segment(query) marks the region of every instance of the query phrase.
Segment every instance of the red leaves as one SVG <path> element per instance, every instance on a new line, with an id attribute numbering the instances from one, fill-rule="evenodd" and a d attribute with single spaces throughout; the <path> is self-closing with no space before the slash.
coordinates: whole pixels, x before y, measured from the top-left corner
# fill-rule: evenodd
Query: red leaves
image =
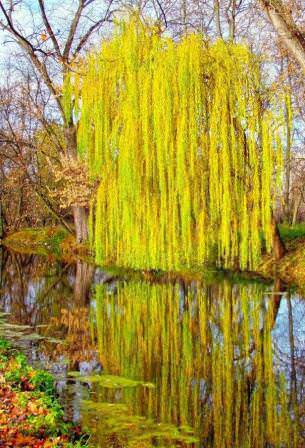
<path id="1" fill-rule="evenodd" d="M 21 377 L 21 390 L 25 391 L 29 391 L 34 390 L 34 385 L 29 382 L 29 378 L 25 377 Z"/>
<path id="2" fill-rule="evenodd" d="M 53 384 L 54 380 L 52 376 L 46 372 L 34 369 L 28 365 L 25 357 L 22 353 L 18 353 L 14 356 L 10 354 L 4 340 L 0 349 L 0 354 L 4 352 L 5 357 L 0 369 L 0 448 L 41 448 L 51 448 L 73 446 L 73 441 L 78 440 L 83 436 L 79 427 L 75 427 L 72 422 L 66 422 L 63 418 L 63 411 L 54 394 Z"/>
<path id="3" fill-rule="evenodd" d="M 45 435 L 43 428 L 41 430 L 39 435 L 30 435 L 32 429 L 30 425 L 27 421 L 28 416 L 46 415 L 47 410 L 40 406 L 38 402 L 33 398 L 29 400 L 25 407 L 22 407 L 18 402 L 18 392 L 13 392 L 9 385 L 0 385 L 0 448 L 16 448 L 21 447 L 42 448 L 49 448 L 57 446 L 59 442 L 63 442 L 67 439 L 63 436 L 54 438 L 50 438 Z M 23 384 L 27 384 L 25 380 Z"/>
<path id="4" fill-rule="evenodd" d="M 20 447 L 24 447 L 22 448 L 29 447 L 36 448 L 45 447 L 45 441 L 42 439 L 40 440 L 36 438 L 31 436 L 27 436 L 22 434 L 17 431 L 13 434 L 10 430 L 9 435 L 9 437 L 5 438 L 5 440 L 2 439 L 3 435 L 0 431 L 1 436 L 0 447 L 7 447 L 5 448 L 13 447 L 11 448 Z"/>

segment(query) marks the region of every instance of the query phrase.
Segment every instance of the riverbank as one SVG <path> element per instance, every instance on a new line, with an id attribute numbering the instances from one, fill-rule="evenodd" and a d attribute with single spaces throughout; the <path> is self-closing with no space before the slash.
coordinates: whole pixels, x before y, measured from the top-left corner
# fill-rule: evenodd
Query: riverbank
<path id="1" fill-rule="evenodd" d="M 93 263 L 94 261 L 87 246 L 83 244 L 78 244 L 75 240 L 74 236 L 62 227 L 58 226 L 53 227 L 37 228 L 26 228 L 8 235 L 3 239 L 2 244 L 13 251 L 29 254 L 34 254 L 46 256 L 52 256 L 71 262 L 81 258 Z"/>
<path id="2" fill-rule="evenodd" d="M 17 351 L 4 339 L 0 337 L 0 447 L 64 448 L 83 448 L 88 447 L 87 440 L 88 436 L 81 434 L 80 428 L 71 423 L 64 420 L 64 414 L 61 406 L 56 398 L 53 377 L 47 372 L 33 369 L 27 362 L 26 358 L 22 353 Z"/>
<path id="3" fill-rule="evenodd" d="M 297 237 L 293 239 L 285 242 L 287 252 L 286 253 L 281 260 L 277 261 L 270 256 L 264 256 L 262 261 L 258 268 L 258 273 L 264 277 L 277 278 L 290 285 L 295 287 L 303 296 L 305 293 L 305 237 Z"/>
<path id="4" fill-rule="evenodd" d="M 25 229 L 8 235 L 3 241 L 3 245 L 14 251 L 25 253 L 56 257 L 68 262 L 74 262 L 80 259 L 89 263 L 94 263 L 94 259 L 88 247 L 82 244 L 77 244 L 74 237 L 61 227 L 45 227 L 47 228 L 29 229 Z M 270 255 L 265 255 L 256 272 L 245 273 L 246 275 L 255 276 L 259 276 L 269 279 L 277 278 L 288 284 L 293 285 L 303 294 L 305 293 L 305 224 L 299 224 L 295 226 L 280 225 L 279 229 L 285 244 L 287 252 L 281 260 L 277 261 Z M 143 275 L 150 279 L 155 275 L 153 272 L 144 272 Z M 192 272 L 187 271 L 184 275 L 187 277 L 191 276 Z M 195 273 L 200 274 L 197 269 Z"/>

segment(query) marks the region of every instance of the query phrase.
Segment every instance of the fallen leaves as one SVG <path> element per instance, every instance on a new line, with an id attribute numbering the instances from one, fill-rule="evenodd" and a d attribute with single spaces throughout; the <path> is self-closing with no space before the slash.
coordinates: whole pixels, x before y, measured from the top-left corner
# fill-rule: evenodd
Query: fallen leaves
<path id="1" fill-rule="evenodd" d="M 56 448 L 73 447 L 71 441 L 77 440 L 82 436 L 80 428 L 68 423 L 63 420 L 63 412 L 60 405 L 53 394 L 45 389 L 41 389 L 41 382 L 43 379 L 45 386 L 50 379 L 48 374 L 41 371 L 36 371 L 29 367 L 24 357 L 20 354 L 13 356 L 9 356 L 5 351 L 5 362 L 1 362 L 0 373 L 0 448 Z M 34 380 L 39 377 L 40 382 Z M 50 386 L 46 389 L 50 391 Z M 19 373 L 21 368 L 22 374 Z"/>

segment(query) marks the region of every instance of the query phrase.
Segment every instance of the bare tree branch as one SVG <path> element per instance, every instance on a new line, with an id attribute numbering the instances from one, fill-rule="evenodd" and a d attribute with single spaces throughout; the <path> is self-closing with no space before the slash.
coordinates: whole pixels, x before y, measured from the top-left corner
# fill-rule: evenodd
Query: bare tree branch
<path id="1" fill-rule="evenodd" d="M 20 46 L 25 52 L 29 57 L 33 65 L 41 75 L 43 79 L 47 86 L 54 96 L 62 116 L 64 116 L 63 108 L 59 97 L 55 87 L 50 77 L 45 63 L 41 61 L 38 57 L 36 53 L 38 51 L 42 52 L 45 56 L 49 56 L 47 53 L 40 49 L 35 48 L 31 42 L 25 37 L 16 29 L 5 8 L 2 1 L 0 1 L 0 8 L 7 22 L 7 25 L 5 25 L 0 22 L 0 26 L 7 30 L 16 40 Z"/>
<path id="2" fill-rule="evenodd" d="M 12 12 L 8 13 L 3 5 L 3 1 L 0 1 L 0 9 L 2 12 L 7 22 L 6 26 L 3 22 L 0 21 L 0 26 L 4 29 L 10 32 L 24 48 L 26 47 L 31 50 L 32 53 L 35 54 L 35 52 L 39 52 L 45 55 L 45 57 L 49 55 L 43 50 L 39 48 L 34 47 L 31 42 L 22 35 L 15 27 L 11 18 L 11 13 Z"/>
<path id="3" fill-rule="evenodd" d="M 168 26 L 167 18 L 163 7 L 160 1 L 158 0 L 156 0 L 156 2 L 160 10 L 163 17 L 164 22 L 166 27 Z"/>
<path id="4" fill-rule="evenodd" d="M 63 55 L 64 60 L 68 61 L 69 56 L 78 25 L 81 17 L 82 12 L 84 9 L 91 1 L 88 4 L 88 1 L 86 5 L 84 0 L 79 0 L 79 4 L 73 19 L 71 25 L 66 43 L 64 50 Z"/>
<path id="5" fill-rule="evenodd" d="M 51 39 L 56 53 L 59 59 L 61 58 L 61 51 L 57 40 L 51 25 L 48 19 L 45 9 L 44 0 L 38 0 L 41 12 L 41 15 L 47 31 L 49 36 Z"/>
<path id="6" fill-rule="evenodd" d="M 113 13 L 113 11 L 111 11 L 111 7 L 113 3 L 113 0 L 110 0 L 106 11 L 104 17 L 99 20 L 93 24 L 80 40 L 74 52 L 74 57 L 78 55 L 85 45 L 93 33 L 99 29 L 102 25 L 110 19 L 110 17 Z M 87 5 L 93 1 L 91 0 L 85 4 Z"/>

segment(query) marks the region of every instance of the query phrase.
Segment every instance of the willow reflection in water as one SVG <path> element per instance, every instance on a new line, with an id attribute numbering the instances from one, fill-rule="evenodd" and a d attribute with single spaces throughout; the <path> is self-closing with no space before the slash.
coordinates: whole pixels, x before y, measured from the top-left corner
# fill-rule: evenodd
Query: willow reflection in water
<path id="1" fill-rule="evenodd" d="M 305 443 L 301 437 L 304 426 L 304 407 L 302 403 L 305 391 L 304 335 L 305 303 L 301 298 L 270 294 L 270 287 L 258 283 L 246 284 L 234 284 L 228 280 L 212 279 L 209 284 L 201 281 L 168 283 L 155 283 L 124 274 L 133 279 L 127 282 L 111 280 L 111 275 L 82 263 L 72 267 L 42 258 L 5 253 L 1 278 L 1 310 L 12 313 L 7 319 L 10 324 L 30 325 L 29 334 L 37 333 L 44 338 L 31 340 L 22 337 L 17 340 L 28 347 L 27 353 L 34 363 L 40 361 L 40 366 L 58 373 L 62 401 L 69 415 L 97 431 L 97 446 L 146 448 L 150 446 L 211 448 L 302 447 Z M 122 377 L 119 384 L 108 387 L 100 383 L 86 384 L 68 379 L 68 370 L 85 370 L 85 374 L 100 374 L 100 363 L 106 373 Z M 155 384 L 155 388 L 135 383 L 131 379 Z M 95 282 L 109 282 L 90 288 L 94 273 Z M 90 289 L 97 291 L 91 298 Z M 273 291 L 280 291 L 277 284 Z"/>
<path id="2" fill-rule="evenodd" d="M 133 281 L 126 283 L 119 283 L 111 290 L 103 285 L 96 286 L 96 323 L 99 348 L 105 372 L 155 383 L 156 389 L 139 388 L 125 391 L 121 395 L 100 389 L 98 400 L 105 405 L 100 407 L 100 420 L 97 425 L 99 440 L 121 430 L 124 442 L 121 446 L 133 446 L 137 439 L 159 446 L 181 446 L 191 441 L 197 446 L 218 448 L 231 447 L 301 447 L 298 425 L 298 416 L 295 396 L 291 395 L 287 372 L 280 369 L 273 352 L 272 331 L 281 299 L 279 294 L 266 295 L 266 287 L 260 284 L 234 285 L 227 281 L 211 286 L 194 283 L 187 288 L 182 284 L 154 284 Z M 167 434 L 153 430 L 145 435 L 138 430 L 143 421 L 130 421 L 130 432 L 126 433 L 128 418 L 126 405 L 120 408 L 112 407 L 112 420 L 107 427 L 105 415 L 106 403 L 113 401 L 128 404 L 129 413 L 180 427 L 182 436 L 187 428 L 192 427 L 198 439 L 197 443 L 184 437 L 178 442 L 179 436 L 168 429 Z"/>

